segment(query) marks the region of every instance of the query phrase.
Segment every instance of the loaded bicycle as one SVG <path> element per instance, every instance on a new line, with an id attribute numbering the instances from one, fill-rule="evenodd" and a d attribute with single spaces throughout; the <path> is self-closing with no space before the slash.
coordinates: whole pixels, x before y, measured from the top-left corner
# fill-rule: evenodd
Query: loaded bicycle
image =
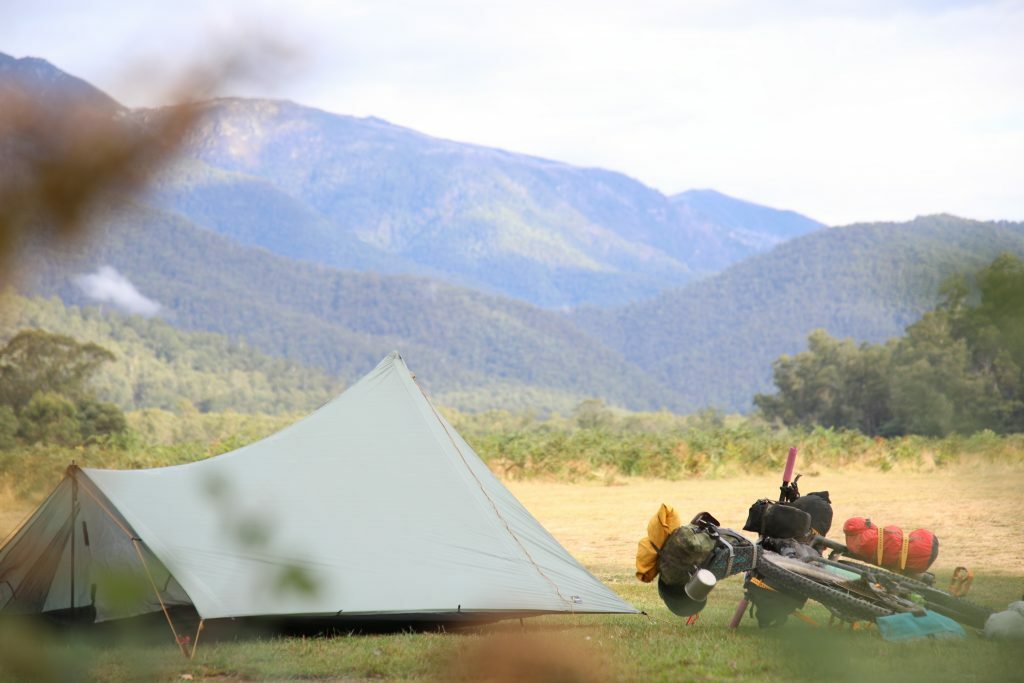
<path id="1" fill-rule="evenodd" d="M 780 625 L 809 599 L 822 604 L 835 618 L 845 622 L 872 621 L 878 618 L 905 613 L 924 616 L 929 610 L 976 629 L 982 629 L 993 610 L 934 587 L 934 577 L 926 572 L 903 572 L 891 570 L 854 558 L 846 545 L 827 539 L 824 534 L 831 523 L 831 509 L 826 491 L 801 497 L 797 484 L 799 477 L 791 478 L 797 451 L 791 449 L 778 501 L 763 499 L 753 505 L 744 530 L 758 533 L 756 542 L 733 530 L 724 527 L 706 511 L 672 531 L 658 550 L 661 569 L 658 578 L 659 595 L 673 613 L 691 618 L 703 609 L 712 588 L 719 581 L 733 575 L 744 574 L 745 597 L 736 610 L 732 625 L 738 624 L 751 601 L 760 626 Z M 882 531 L 878 529 L 879 561 L 882 557 Z M 903 543 L 903 559 L 905 563 L 908 544 Z"/>

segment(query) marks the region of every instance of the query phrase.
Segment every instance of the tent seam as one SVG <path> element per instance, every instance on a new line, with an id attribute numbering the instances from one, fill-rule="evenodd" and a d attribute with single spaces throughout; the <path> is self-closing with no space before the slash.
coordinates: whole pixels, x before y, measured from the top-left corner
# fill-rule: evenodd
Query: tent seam
<path id="1" fill-rule="evenodd" d="M 491 506 L 496 516 L 511 536 L 540 576 L 551 585 L 559 599 L 569 606 L 570 613 L 575 613 L 574 604 L 562 594 L 557 585 L 551 578 L 547 576 L 518 536 L 513 530 L 495 502 L 488 493 L 480 480 L 469 465 L 464 454 L 454 439 L 429 398 L 410 373 L 410 378 L 423 397 L 429 407 L 462 461 L 465 467 L 473 478 L 482 493 Z"/>

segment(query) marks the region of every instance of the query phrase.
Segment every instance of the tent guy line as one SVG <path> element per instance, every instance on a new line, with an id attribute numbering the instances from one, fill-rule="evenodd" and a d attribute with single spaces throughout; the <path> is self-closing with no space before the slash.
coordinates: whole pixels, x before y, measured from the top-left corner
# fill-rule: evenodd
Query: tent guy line
<path id="1" fill-rule="evenodd" d="M 527 558 L 539 574 L 551 585 L 558 597 L 568 605 L 572 613 L 573 610 L 573 602 L 562 595 L 557 586 L 543 571 L 534 559 L 525 546 L 509 525 L 508 521 L 502 515 L 500 510 L 494 501 L 487 493 L 479 478 L 473 473 L 464 455 L 456 442 L 430 399 L 415 380 L 415 374 L 409 373 L 432 411 L 435 417 L 444 430 L 446 435 L 465 465 L 467 470 L 472 474 L 481 491 L 492 507 L 495 514 L 505 527 L 508 532 L 515 540 Z M 461 611 L 461 604 L 458 610 Z"/>

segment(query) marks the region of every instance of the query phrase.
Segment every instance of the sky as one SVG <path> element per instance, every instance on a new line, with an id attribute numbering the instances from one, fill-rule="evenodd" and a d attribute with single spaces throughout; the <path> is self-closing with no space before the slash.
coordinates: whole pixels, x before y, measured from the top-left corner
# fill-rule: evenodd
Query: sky
<path id="1" fill-rule="evenodd" d="M 87 80 L 131 107 L 165 104 L 174 81 L 193 64 L 245 45 L 285 45 L 300 57 L 267 72 L 268 78 L 231 81 L 220 94 L 285 98 L 336 113 L 377 117 L 436 136 L 623 172 L 667 194 L 705 187 L 771 206 L 792 209 L 833 225 L 946 212 L 977 219 L 1024 219 L 1024 1 L 909 0 L 697 0 L 645 1 L 559 0 L 397 2 L 384 0 L 262 2 L 258 0 L 148 2 L 0 0 L 0 51 L 17 56 L 39 56 Z"/>

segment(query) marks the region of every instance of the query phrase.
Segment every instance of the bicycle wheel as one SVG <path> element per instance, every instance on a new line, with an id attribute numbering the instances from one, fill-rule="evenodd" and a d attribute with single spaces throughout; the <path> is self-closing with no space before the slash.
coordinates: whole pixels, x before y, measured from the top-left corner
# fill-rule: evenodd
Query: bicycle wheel
<path id="1" fill-rule="evenodd" d="M 837 585 L 827 583 L 796 573 L 773 562 L 766 552 L 761 558 L 756 570 L 768 585 L 781 592 L 796 597 L 806 597 L 820 603 L 836 616 L 847 621 L 867 620 L 872 621 L 877 617 L 895 614 L 900 610 L 877 604 L 843 589 Z"/>
<path id="2" fill-rule="evenodd" d="M 984 629 L 985 623 L 994 610 L 965 599 L 954 596 L 947 592 L 901 574 L 870 564 L 845 560 L 837 561 L 823 560 L 824 562 L 851 569 L 862 575 L 871 573 L 880 578 L 890 581 L 909 593 L 916 593 L 924 599 L 926 608 L 955 620 L 964 625 L 979 629 Z"/>

